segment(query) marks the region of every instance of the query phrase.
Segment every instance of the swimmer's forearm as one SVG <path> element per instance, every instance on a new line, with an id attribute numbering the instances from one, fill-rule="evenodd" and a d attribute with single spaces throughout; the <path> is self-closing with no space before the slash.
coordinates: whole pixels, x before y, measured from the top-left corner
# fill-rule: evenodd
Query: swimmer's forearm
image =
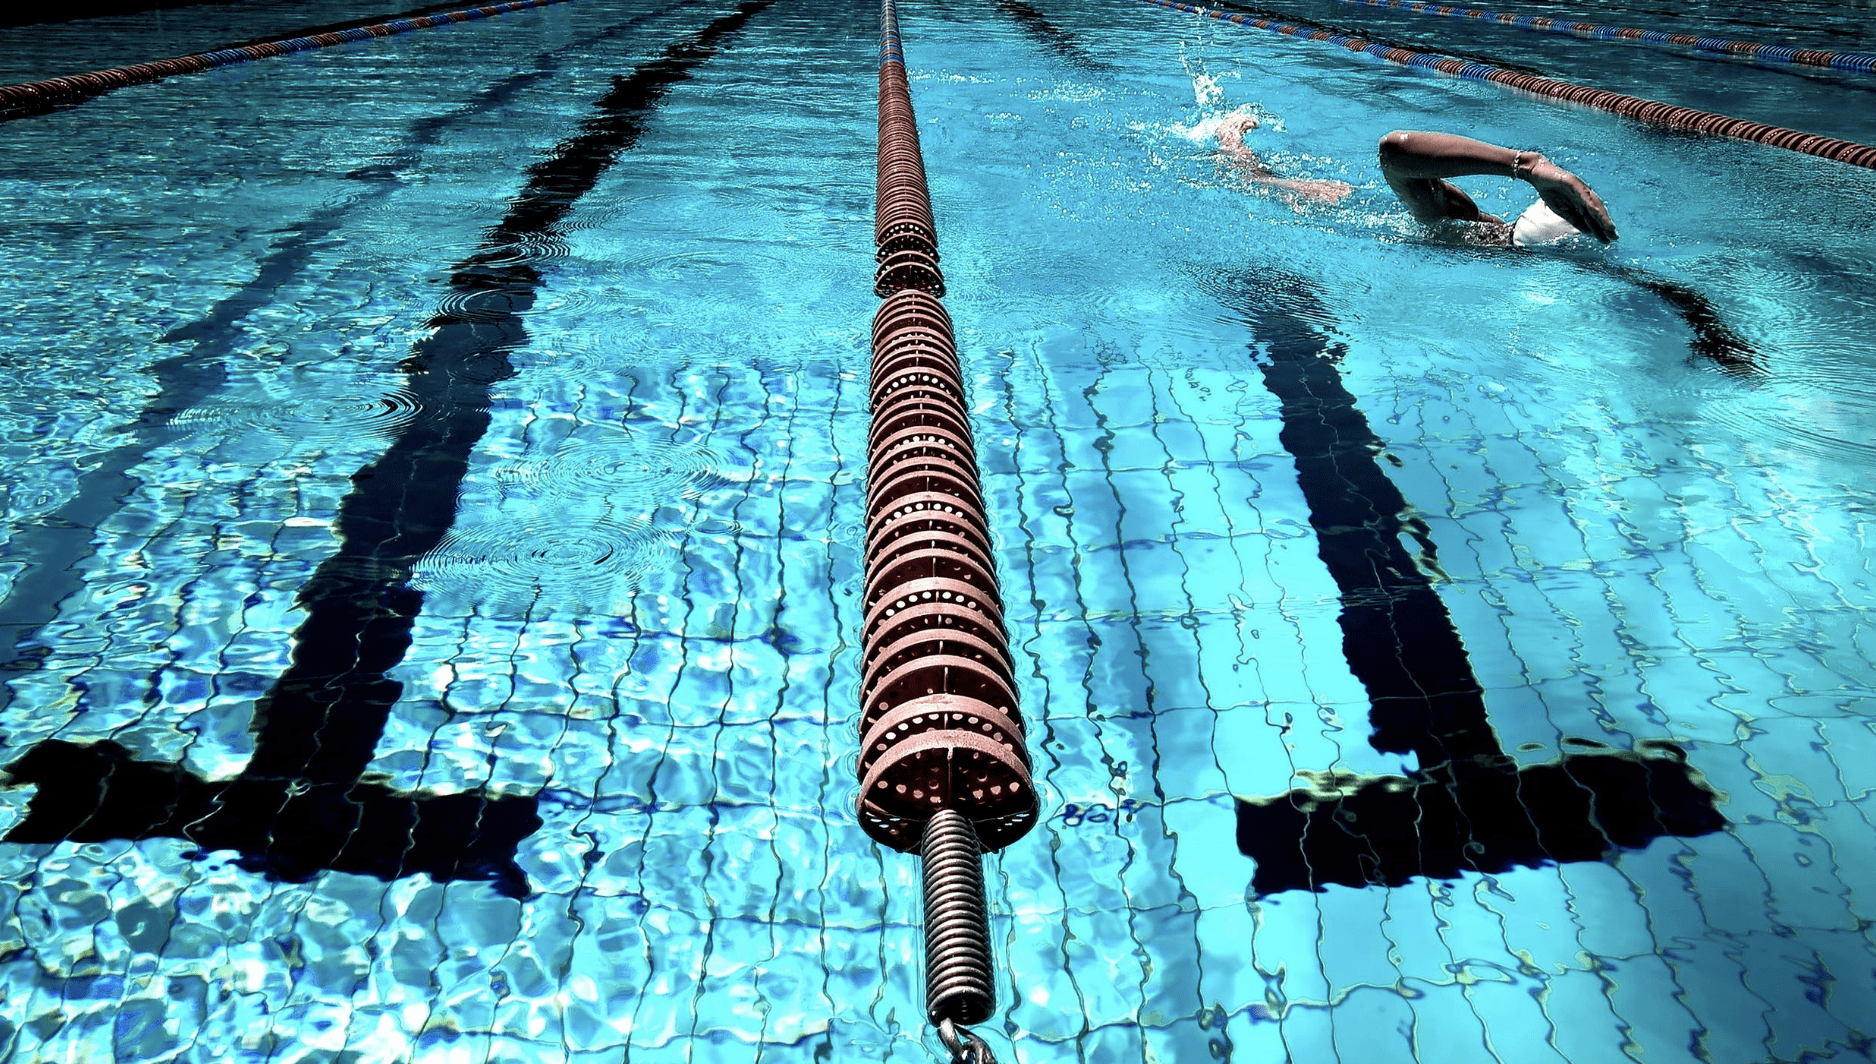
<path id="1" fill-rule="evenodd" d="M 1385 173 L 1395 177 L 1411 179 L 1439 179 L 1482 174 L 1525 177 L 1542 156 L 1535 152 L 1522 152 L 1453 134 L 1417 131 L 1394 131 L 1380 141 L 1380 160 Z"/>

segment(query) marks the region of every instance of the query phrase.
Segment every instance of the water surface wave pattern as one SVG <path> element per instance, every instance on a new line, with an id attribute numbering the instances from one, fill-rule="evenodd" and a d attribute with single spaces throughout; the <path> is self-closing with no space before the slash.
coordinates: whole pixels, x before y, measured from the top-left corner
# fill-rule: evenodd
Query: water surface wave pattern
<path id="1" fill-rule="evenodd" d="M 919 863 L 873 843 L 855 817 L 866 685 L 868 485 L 902 466 L 869 460 L 869 413 L 907 389 L 951 389 L 979 475 L 912 438 L 917 474 L 986 515 L 985 533 L 927 531 L 1001 585 L 1000 624 L 1037 802 L 1034 831 L 983 862 L 996 1008 L 976 1029 L 1001 1061 L 1790 1061 L 1868 1057 L 1876 1008 L 1875 774 L 1876 439 L 1876 173 L 1529 99 L 1501 88 L 1129 3 L 957 0 L 897 6 L 956 359 L 941 383 L 913 344 L 878 378 L 871 366 L 878 246 L 875 11 L 821 0 L 585 0 L 168 78 L 11 123 L 0 180 L 0 281 L 11 349 L 0 379 L 0 768 L 0 1055 L 10 1060 L 736 1062 L 945 1059 L 925 1020 Z M 1362 7 L 1363 28 L 1621 92 L 1870 144 L 1865 77 L 1639 49 Z M 1379 174 L 1374 145 L 1393 128 L 1445 129 L 1547 155 L 1598 190 L 1623 235 L 1610 247 L 1480 248 L 1413 222 Z M 7 81 L 130 63 L 414 5 L 267 0 L 0 30 Z M 1686 14 L 1739 38 L 1872 50 L 1819 5 L 1790 5 L 1790 28 L 1714 2 Z M 1215 132 L 1248 114 L 1244 145 L 1277 177 L 1350 186 L 1334 205 L 1244 179 Z M 1458 179 L 1491 213 L 1514 217 L 1533 197 L 1521 183 Z M 1654 25 L 1612 0 L 1584 20 Z M 1326 22 L 1326 2 L 1271 3 Z"/>

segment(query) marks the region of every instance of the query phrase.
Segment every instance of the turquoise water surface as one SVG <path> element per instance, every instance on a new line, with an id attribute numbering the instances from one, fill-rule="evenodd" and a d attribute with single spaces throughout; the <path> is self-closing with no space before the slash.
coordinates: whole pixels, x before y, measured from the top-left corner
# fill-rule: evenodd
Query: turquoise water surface
<path id="1" fill-rule="evenodd" d="M 853 819 L 878 12 L 820 0 L 587 0 L 165 81 L 9 125 L 0 199 L 0 299 L 9 327 L 0 402 L 4 524 L 0 842 L 0 1054 L 11 1060 L 744 1061 L 941 1059 L 924 1019 L 917 861 L 872 845 Z M 987 864 L 1002 1011 L 980 1031 L 1005 1061 L 1774 1061 L 1870 1059 L 1876 1035 L 1876 874 L 1870 806 L 1876 760 L 1876 446 L 1876 174 L 1749 144 L 1680 135 L 1150 6 L 945 0 L 899 10 L 990 512 L 1044 823 Z M 1444 129 L 1546 153 L 1601 192 L 1623 236 L 1613 247 L 1512 252 L 1443 239 L 1412 222 L 1379 177 L 1374 144 L 1391 128 Z M 1247 185 L 1215 151 L 1211 130 L 1236 111 L 1261 118 L 1245 141 L 1277 172 L 1350 184 L 1333 207 Z M 1731 112 L 1808 129 L 1856 120 L 1842 85 L 1799 77 Z M 188 52 L 217 42 L 209 8 L 167 48 L 129 18 L 67 68 Z M 1488 210 L 1515 215 L 1530 193 L 1486 178 L 1466 185 Z M 70 26 L 4 31 L 17 41 L 68 39 Z M 1594 58 L 1550 71 L 1595 83 Z"/>

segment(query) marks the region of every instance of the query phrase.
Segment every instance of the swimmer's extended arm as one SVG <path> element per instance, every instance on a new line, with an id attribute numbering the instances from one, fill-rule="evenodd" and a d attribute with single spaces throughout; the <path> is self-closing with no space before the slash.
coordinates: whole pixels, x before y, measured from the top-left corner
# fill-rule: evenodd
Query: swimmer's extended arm
<path id="1" fill-rule="evenodd" d="M 1335 204 L 1352 191 L 1352 186 L 1334 180 L 1294 179 L 1280 177 L 1267 167 L 1257 155 L 1242 143 L 1245 130 L 1257 128 L 1257 120 L 1249 115 L 1234 115 L 1222 122 L 1216 132 L 1222 151 L 1246 181 L 1275 188 L 1307 198 Z"/>
<path id="2" fill-rule="evenodd" d="M 1467 221 L 1497 221 L 1479 210 L 1472 200 L 1445 178 L 1482 174 L 1512 176 L 1529 182 L 1548 206 L 1572 226 L 1606 243 L 1618 237 L 1613 222 L 1599 197 L 1579 178 L 1535 152 L 1521 152 L 1453 134 L 1395 130 L 1380 139 L 1379 156 L 1385 178 L 1418 219 L 1429 223 L 1447 219 Z"/>
<path id="3" fill-rule="evenodd" d="M 1247 175 L 1247 180 L 1266 185 L 1313 200 L 1333 205 L 1338 203 L 1352 191 L 1352 186 L 1340 181 L 1325 179 L 1287 179 L 1268 175 L 1259 177 Z"/>

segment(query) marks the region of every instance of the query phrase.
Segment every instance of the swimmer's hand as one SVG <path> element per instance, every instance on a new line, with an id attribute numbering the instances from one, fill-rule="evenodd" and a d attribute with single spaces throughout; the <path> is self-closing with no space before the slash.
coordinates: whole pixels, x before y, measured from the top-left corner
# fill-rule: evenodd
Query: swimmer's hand
<path id="1" fill-rule="evenodd" d="M 1259 122 L 1254 116 L 1247 114 L 1234 114 L 1221 121 L 1215 132 L 1217 138 L 1222 149 L 1230 154 L 1248 151 L 1243 144 L 1243 138 L 1246 131 L 1258 128 Z"/>
<path id="2" fill-rule="evenodd" d="M 1618 236 L 1612 220 L 1600 198 L 1577 176 L 1540 156 L 1535 164 L 1530 165 L 1523 177 L 1536 189 L 1544 203 L 1580 232 L 1588 233 L 1603 243 L 1613 242 Z"/>

